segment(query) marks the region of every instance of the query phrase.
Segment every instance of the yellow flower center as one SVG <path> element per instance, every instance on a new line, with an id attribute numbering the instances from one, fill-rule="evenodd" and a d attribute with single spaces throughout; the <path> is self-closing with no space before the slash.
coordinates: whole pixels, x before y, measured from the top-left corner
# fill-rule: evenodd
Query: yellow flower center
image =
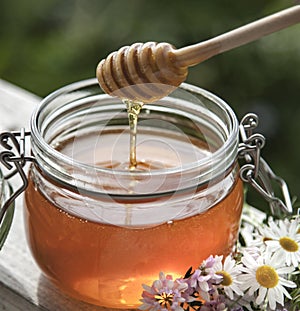
<path id="1" fill-rule="evenodd" d="M 281 237 L 279 241 L 280 244 L 283 249 L 289 252 L 297 252 L 299 250 L 299 246 L 297 242 L 294 240 L 288 237 Z"/>
<path id="2" fill-rule="evenodd" d="M 155 295 L 154 297 L 161 306 L 166 307 L 170 307 L 172 304 L 173 298 L 173 294 L 168 294 L 163 292 L 163 293 L 159 295 Z"/>
<path id="3" fill-rule="evenodd" d="M 300 226 L 298 230 L 297 229 L 297 234 L 299 234 L 300 232 Z"/>
<path id="4" fill-rule="evenodd" d="M 224 278 L 223 279 L 221 283 L 224 286 L 229 286 L 231 285 L 233 281 L 231 275 L 225 271 L 223 270 L 221 271 L 216 272 L 216 274 L 220 275 Z"/>
<path id="5" fill-rule="evenodd" d="M 274 288 L 278 283 L 279 279 L 278 275 L 276 271 L 273 267 L 266 265 L 262 265 L 264 266 L 260 266 L 256 271 L 256 279 L 258 283 L 262 286 L 266 288 Z"/>

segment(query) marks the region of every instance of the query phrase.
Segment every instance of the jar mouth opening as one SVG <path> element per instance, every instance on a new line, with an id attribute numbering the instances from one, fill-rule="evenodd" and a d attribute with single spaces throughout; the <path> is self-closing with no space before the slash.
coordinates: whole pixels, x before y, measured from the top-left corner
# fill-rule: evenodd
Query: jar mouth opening
<path id="1" fill-rule="evenodd" d="M 113 179 L 118 181 L 124 191 L 132 179 L 139 180 L 141 193 L 150 193 L 155 190 L 148 185 L 160 185 L 165 192 L 204 186 L 214 180 L 220 180 L 235 166 L 238 148 L 238 122 L 234 113 L 227 103 L 215 95 L 201 88 L 184 83 L 169 95 L 153 103 L 145 105 L 139 117 L 138 130 L 137 136 L 144 129 L 155 129 L 158 133 L 168 131 L 173 133 L 177 132 L 188 141 L 198 141 L 204 144 L 207 152 L 200 156 L 190 157 L 176 165 L 146 170 L 129 170 L 103 167 L 91 162 L 79 160 L 71 154 L 69 155 L 61 151 L 59 147 L 67 140 L 74 140 L 100 128 L 112 128 L 116 125 L 128 126 L 128 117 L 125 105 L 121 100 L 103 93 L 96 79 L 89 79 L 68 85 L 47 96 L 35 110 L 31 119 L 32 152 L 38 167 L 45 175 L 71 189 L 82 189 L 87 192 L 98 193 L 109 192 L 118 193 L 119 189 L 108 187 Z M 129 148 L 126 148 L 126 155 L 129 160 Z M 187 142 L 187 146 L 194 145 Z"/>
<path id="2" fill-rule="evenodd" d="M 98 167 L 79 161 L 60 152 L 54 147 L 46 141 L 46 139 L 43 133 L 40 118 L 43 112 L 51 113 L 51 107 L 50 107 L 52 102 L 59 99 L 62 105 L 66 94 L 74 93 L 75 97 L 79 89 L 83 90 L 88 87 L 98 88 L 98 93 L 102 93 L 99 85 L 96 79 L 90 79 L 73 83 L 59 89 L 46 97 L 35 111 L 31 120 L 31 126 L 33 138 L 45 153 L 54 155 L 59 161 L 68 165 L 84 167 L 86 169 L 91 169 L 108 174 L 113 170 L 109 168 Z M 210 155 L 193 162 L 183 164 L 177 167 L 159 169 L 151 170 L 151 175 L 174 174 L 187 170 L 191 170 L 203 166 L 212 161 L 212 157 L 218 159 L 224 157 L 224 150 L 230 150 L 231 147 L 237 145 L 238 129 L 238 123 L 234 113 L 227 103 L 215 95 L 201 88 L 183 82 L 178 88 L 186 92 L 194 94 L 200 94 L 208 101 L 215 104 L 215 109 L 220 111 L 226 118 L 229 125 L 227 136 L 221 146 Z M 130 171 L 115 169 L 113 169 L 114 174 L 146 176 L 150 173 L 146 171 Z M 111 96 L 104 94 L 106 95 L 102 95 L 104 101 Z M 93 99 L 90 93 L 86 95 L 89 96 L 89 100 Z M 119 100 L 119 108 L 123 103 Z M 144 106 L 146 107 L 153 104 L 149 104 Z M 56 104 L 55 109 L 58 108 Z"/>

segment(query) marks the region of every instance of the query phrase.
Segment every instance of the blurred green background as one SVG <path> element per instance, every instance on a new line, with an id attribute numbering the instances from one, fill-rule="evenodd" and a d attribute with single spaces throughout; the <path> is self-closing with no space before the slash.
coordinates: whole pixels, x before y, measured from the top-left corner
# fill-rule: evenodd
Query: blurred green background
<path id="1" fill-rule="evenodd" d="M 219 0 L 212 1 L 190 0 L 186 1 L 152 0 L 23 0 L 0 0 L 0 78 L 4 79 L 41 96 L 45 96 L 53 90 L 71 82 L 95 76 L 96 64 L 111 52 L 134 42 L 165 41 L 173 44 L 178 48 L 205 40 L 295 4 L 297 2 L 282 0 L 255 0 L 251 1 Z M 188 82 L 205 88 L 220 96 L 232 106 L 239 119 L 247 112 L 256 112 L 260 119 L 260 130 L 267 138 L 267 143 L 262 154 L 277 174 L 283 176 L 289 184 L 292 195 L 300 197 L 299 177 L 300 173 L 299 153 L 300 149 L 300 99 L 299 95 L 300 73 L 300 24 L 244 46 L 217 56 L 189 70 Z"/>

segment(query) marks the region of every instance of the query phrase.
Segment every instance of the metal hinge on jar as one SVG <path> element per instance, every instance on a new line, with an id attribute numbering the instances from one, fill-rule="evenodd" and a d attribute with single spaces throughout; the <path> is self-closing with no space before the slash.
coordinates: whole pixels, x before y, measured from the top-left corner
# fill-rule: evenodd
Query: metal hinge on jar
<path id="1" fill-rule="evenodd" d="M 253 131 L 258 125 L 258 116 L 252 113 L 249 113 L 240 121 L 240 137 L 241 141 L 239 145 L 239 158 L 244 159 L 240 169 L 240 176 L 243 181 L 250 184 L 269 204 L 271 211 L 274 214 L 278 209 L 291 214 L 293 211 L 290 195 L 286 182 L 280 177 L 274 174 L 274 173 L 267 163 L 261 156 L 261 150 L 265 144 L 265 137 L 262 135 L 257 133 L 253 133 Z M 281 190 L 282 200 L 276 196 L 272 186 L 275 182 Z"/>
<path id="2" fill-rule="evenodd" d="M 25 151 L 25 141 L 26 137 L 30 136 L 30 132 L 25 131 L 25 129 L 21 129 L 20 131 L 4 132 L 0 134 L 0 162 L 6 169 L 7 173 L 3 178 L 7 180 L 13 176 L 19 174 L 20 178 L 21 176 L 22 185 L 16 190 L 13 193 L 3 205 L 0 211 L 0 225 L 7 210 L 12 204 L 19 195 L 27 188 L 28 182 L 24 167 L 27 162 L 33 162 L 35 161 L 34 157 L 30 156 L 26 156 Z"/>

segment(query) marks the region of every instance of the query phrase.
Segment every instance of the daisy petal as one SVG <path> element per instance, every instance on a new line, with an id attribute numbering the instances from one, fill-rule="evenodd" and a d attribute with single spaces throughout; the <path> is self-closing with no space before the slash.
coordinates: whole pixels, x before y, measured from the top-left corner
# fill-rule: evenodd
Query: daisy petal
<path id="1" fill-rule="evenodd" d="M 266 294 L 267 292 L 267 288 L 263 287 L 262 287 L 259 289 L 259 293 L 257 299 L 256 298 L 256 303 L 259 305 L 261 305 L 265 299 Z"/>

